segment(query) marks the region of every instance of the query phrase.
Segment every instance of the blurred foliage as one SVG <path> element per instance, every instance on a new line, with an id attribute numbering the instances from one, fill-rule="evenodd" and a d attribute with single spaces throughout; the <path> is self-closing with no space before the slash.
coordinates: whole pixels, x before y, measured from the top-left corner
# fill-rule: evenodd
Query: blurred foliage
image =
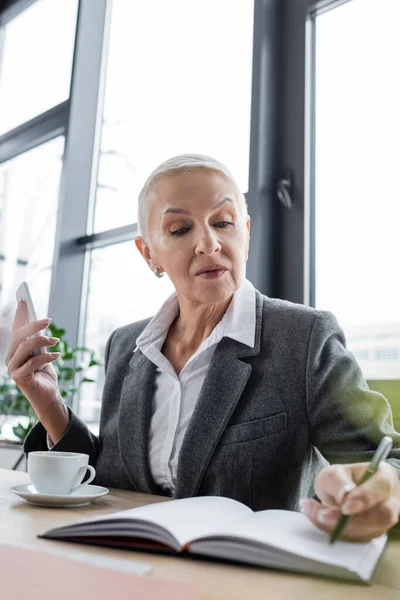
<path id="1" fill-rule="evenodd" d="M 57 328 L 52 322 L 48 328 L 50 337 L 56 337 L 61 339 L 56 345 L 51 347 L 51 352 L 60 352 L 61 356 L 52 363 L 58 377 L 58 384 L 61 395 L 64 401 L 76 393 L 84 382 L 96 382 L 91 378 L 87 377 L 87 373 L 90 368 L 102 364 L 95 357 L 94 351 L 86 347 L 71 348 L 65 338 L 65 329 Z M 25 396 L 7 373 L 0 385 L 0 431 L 7 419 L 13 416 L 21 416 L 28 417 L 28 424 L 18 423 L 13 429 L 13 434 L 21 440 L 25 438 L 37 420 L 36 414 Z"/>

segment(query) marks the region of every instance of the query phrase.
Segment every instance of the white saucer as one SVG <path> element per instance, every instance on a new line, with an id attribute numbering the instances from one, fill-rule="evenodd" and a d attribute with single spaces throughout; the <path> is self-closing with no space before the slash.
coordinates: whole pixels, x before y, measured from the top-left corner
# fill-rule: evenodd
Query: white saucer
<path id="1" fill-rule="evenodd" d="M 31 485 L 18 485 L 10 488 L 10 491 L 29 502 L 30 503 L 41 506 L 62 508 L 73 507 L 80 507 L 85 506 L 109 493 L 108 488 L 90 484 L 81 488 L 70 494 L 64 495 L 40 494 L 36 491 L 35 486 Z"/>

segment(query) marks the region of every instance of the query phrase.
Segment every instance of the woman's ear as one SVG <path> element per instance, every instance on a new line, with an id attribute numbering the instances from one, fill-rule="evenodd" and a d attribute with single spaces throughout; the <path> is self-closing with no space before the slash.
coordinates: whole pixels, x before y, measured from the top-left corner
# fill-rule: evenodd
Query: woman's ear
<path id="1" fill-rule="evenodd" d="M 248 256 L 249 251 L 250 235 L 250 218 L 248 215 L 246 222 L 246 240 L 245 251 L 246 261 Z"/>
<path id="2" fill-rule="evenodd" d="M 149 247 L 142 236 L 137 236 L 134 241 L 137 248 L 150 268 L 152 269 L 151 256 L 150 248 Z"/>
<path id="3" fill-rule="evenodd" d="M 156 270 L 160 269 L 160 265 L 155 261 L 152 253 L 150 247 L 142 236 L 137 236 L 134 241 L 137 248 L 148 265 L 150 269 L 154 272 Z"/>

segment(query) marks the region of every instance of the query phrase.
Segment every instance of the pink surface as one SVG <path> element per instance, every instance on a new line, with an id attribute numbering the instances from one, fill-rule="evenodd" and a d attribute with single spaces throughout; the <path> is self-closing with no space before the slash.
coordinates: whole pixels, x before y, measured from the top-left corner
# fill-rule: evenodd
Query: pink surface
<path id="1" fill-rule="evenodd" d="M 196 600 L 198 596 L 194 586 L 184 583 L 177 583 L 146 576 L 141 577 L 131 574 L 105 569 L 36 550 L 27 549 L 4 545 L 0 545 L 0 597 L 5 599 L 42 600 L 121 600 L 125 599 L 156 600 Z"/>

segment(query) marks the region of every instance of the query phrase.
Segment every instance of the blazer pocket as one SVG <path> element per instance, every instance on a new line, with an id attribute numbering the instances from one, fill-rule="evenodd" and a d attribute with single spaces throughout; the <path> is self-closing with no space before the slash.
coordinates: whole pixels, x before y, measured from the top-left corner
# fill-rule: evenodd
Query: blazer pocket
<path id="1" fill-rule="evenodd" d="M 227 426 L 224 434 L 221 439 L 221 445 L 233 444 L 236 443 L 250 441 L 267 436 L 284 429 L 287 427 L 287 412 L 283 412 L 272 416 L 247 422 L 233 425 Z"/>

